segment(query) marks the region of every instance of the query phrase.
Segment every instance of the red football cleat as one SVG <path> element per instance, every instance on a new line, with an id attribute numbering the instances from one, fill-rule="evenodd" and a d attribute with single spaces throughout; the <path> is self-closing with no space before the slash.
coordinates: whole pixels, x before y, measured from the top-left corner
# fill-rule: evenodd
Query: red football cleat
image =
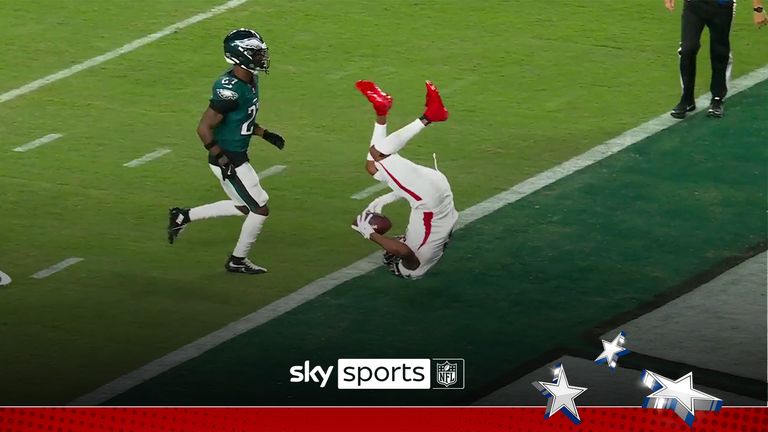
<path id="1" fill-rule="evenodd" d="M 377 115 L 382 116 L 386 116 L 393 103 L 392 97 L 383 91 L 371 81 L 363 80 L 358 80 L 355 85 L 358 90 L 371 102 Z"/>
<path id="2" fill-rule="evenodd" d="M 448 119 L 449 113 L 444 105 L 438 90 L 431 81 L 427 80 L 426 85 L 427 90 L 424 117 L 430 122 L 440 122 Z"/>

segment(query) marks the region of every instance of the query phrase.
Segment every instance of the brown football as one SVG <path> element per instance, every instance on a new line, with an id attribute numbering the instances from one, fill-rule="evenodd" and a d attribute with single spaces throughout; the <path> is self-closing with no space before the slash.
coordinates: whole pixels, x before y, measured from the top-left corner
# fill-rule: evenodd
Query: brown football
<path id="1" fill-rule="evenodd" d="M 382 235 L 387 233 L 392 227 L 391 221 L 385 216 L 379 213 L 373 213 L 370 223 L 374 228 L 375 232 Z M 352 224 L 356 226 L 358 221 L 354 220 Z"/>

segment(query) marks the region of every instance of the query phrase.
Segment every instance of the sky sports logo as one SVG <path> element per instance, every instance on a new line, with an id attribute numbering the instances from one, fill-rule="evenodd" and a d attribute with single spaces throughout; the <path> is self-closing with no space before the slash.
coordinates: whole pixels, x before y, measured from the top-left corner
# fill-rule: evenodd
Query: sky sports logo
<path id="1" fill-rule="evenodd" d="M 310 383 L 319 384 L 321 388 L 325 388 L 330 382 L 334 372 L 336 373 L 337 388 L 347 390 L 384 390 L 391 389 L 414 390 L 439 389 L 463 389 L 465 376 L 464 359 L 454 358 L 436 358 L 434 359 L 339 359 L 336 366 L 328 366 L 312 365 L 308 359 L 301 365 L 295 365 L 290 368 L 291 383 Z"/>

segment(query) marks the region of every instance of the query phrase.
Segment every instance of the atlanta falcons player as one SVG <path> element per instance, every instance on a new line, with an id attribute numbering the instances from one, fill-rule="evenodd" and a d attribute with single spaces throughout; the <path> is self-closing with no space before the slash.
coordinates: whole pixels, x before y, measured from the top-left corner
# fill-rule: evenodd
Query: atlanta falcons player
<path id="1" fill-rule="evenodd" d="M 439 260 L 442 256 L 458 219 L 458 213 L 454 206 L 452 191 L 446 176 L 437 170 L 436 164 L 434 169 L 419 165 L 403 157 L 398 153 L 409 140 L 430 124 L 447 120 L 448 115 L 437 89 L 430 81 L 426 81 L 426 110 L 422 116 L 392 134 L 387 135 L 387 114 L 392 105 L 392 98 L 372 82 L 361 80 L 356 83 L 357 89 L 371 102 L 376 113 L 376 120 L 367 158 L 366 169 L 377 181 L 385 182 L 393 191 L 375 199 L 357 219 L 353 228 L 365 238 L 373 241 L 385 249 L 385 263 L 394 275 L 408 279 L 417 279 L 424 276 Z M 412 209 L 404 238 L 393 238 L 376 233 L 370 223 L 372 213 L 380 213 L 384 206 L 399 199 L 406 199 Z"/>

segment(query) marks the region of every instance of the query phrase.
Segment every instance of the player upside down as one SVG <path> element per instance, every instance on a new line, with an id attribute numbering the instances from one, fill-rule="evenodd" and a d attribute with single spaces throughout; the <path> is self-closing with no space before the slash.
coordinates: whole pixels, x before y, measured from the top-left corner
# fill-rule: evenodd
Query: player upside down
<path id="1" fill-rule="evenodd" d="M 394 275 L 409 279 L 416 279 L 425 275 L 427 271 L 437 263 L 442 256 L 458 219 L 458 213 L 454 207 L 453 196 L 447 177 L 437 170 L 416 164 L 398 154 L 408 141 L 431 123 L 445 121 L 449 117 L 437 89 L 430 81 L 426 82 L 426 110 L 420 118 L 387 136 L 387 114 L 392 105 L 392 97 L 384 92 L 372 82 L 361 80 L 356 83 L 356 87 L 372 104 L 376 113 L 376 120 L 367 158 L 366 169 L 377 181 L 385 182 L 393 191 L 375 199 L 357 219 L 357 225 L 352 227 L 364 237 L 373 241 L 385 249 L 384 261 Z M 376 233 L 370 223 L 371 213 L 380 213 L 383 207 L 401 198 L 407 200 L 412 209 L 404 238 L 393 238 Z"/>

